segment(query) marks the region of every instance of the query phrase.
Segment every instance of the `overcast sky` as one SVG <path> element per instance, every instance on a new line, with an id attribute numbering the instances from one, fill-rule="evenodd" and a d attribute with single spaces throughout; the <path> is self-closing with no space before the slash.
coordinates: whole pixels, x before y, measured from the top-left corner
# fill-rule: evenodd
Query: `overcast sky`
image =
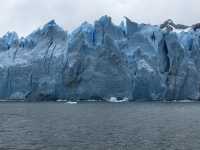
<path id="1" fill-rule="evenodd" d="M 70 31 L 75 28 L 79 26 L 82 22 L 87 21 L 92 22 L 97 19 L 101 16 L 106 14 L 112 16 L 114 23 L 119 23 L 123 18 L 123 16 L 127 16 L 134 21 L 146 23 L 159 24 L 165 20 L 169 18 L 173 19 L 176 22 L 190 25 L 200 21 L 200 0 L 0 0 L 1 3 L 0 8 L 0 34 L 1 36 L 8 31 L 16 31 L 20 36 L 24 36 L 28 34 L 39 27 L 43 25 L 51 19 L 55 19 L 57 23 L 65 29 Z"/>

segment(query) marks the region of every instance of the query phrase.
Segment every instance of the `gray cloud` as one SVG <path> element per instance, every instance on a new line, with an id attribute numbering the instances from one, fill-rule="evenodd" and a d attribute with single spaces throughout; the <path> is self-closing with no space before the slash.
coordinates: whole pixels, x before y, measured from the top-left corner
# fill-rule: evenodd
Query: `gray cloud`
<path id="1" fill-rule="evenodd" d="M 82 22 L 87 21 L 92 22 L 97 19 L 101 16 L 105 14 L 112 16 L 115 23 L 119 23 L 123 16 L 127 16 L 133 20 L 139 22 L 158 24 L 169 18 L 170 18 L 179 23 L 188 24 L 190 25 L 196 22 L 200 21 L 200 10 L 199 8 L 200 4 L 200 0 L 1 0 L 0 11 L 0 35 L 4 34 L 8 31 L 15 31 L 22 35 L 26 35 L 44 24 L 50 20 L 55 19 L 57 23 L 67 30 L 71 30 L 79 26 Z"/>

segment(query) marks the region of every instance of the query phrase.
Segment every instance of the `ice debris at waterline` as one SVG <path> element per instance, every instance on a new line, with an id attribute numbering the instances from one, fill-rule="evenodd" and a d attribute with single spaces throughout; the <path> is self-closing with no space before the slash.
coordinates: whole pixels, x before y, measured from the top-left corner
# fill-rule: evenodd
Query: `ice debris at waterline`
<path id="1" fill-rule="evenodd" d="M 69 101 L 67 102 L 65 103 L 67 104 L 79 104 L 76 102 Z"/>
<path id="2" fill-rule="evenodd" d="M 55 101 L 57 102 L 67 102 L 68 100 L 59 99 L 57 100 Z"/>
<path id="3" fill-rule="evenodd" d="M 119 100 L 115 97 L 111 97 L 111 98 L 106 101 L 108 102 L 115 103 L 119 103 L 128 102 L 128 98 L 124 98 L 120 100 Z"/>
<path id="4" fill-rule="evenodd" d="M 49 22 L 26 37 L 21 38 L 14 32 L 9 32 L 0 39 L 0 99 L 23 99 L 26 101 L 55 101 L 58 99 L 67 99 L 73 101 L 77 99 L 85 100 L 89 99 L 100 100 L 106 100 L 113 96 L 113 95 L 119 99 L 126 97 L 130 100 L 179 100 L 183 99 L 200 100 L 200 28 L 199 24 L 188 26 L 174 23 L 172 20 L 167 20 L 161 25 L 139 24 L 127 18 L 119 25 L 113 24 L 111 17 L 103 16 L 93 24 L 85 22 L 73 32 L 68 32 L 58 26 L 54 20 Z"/>

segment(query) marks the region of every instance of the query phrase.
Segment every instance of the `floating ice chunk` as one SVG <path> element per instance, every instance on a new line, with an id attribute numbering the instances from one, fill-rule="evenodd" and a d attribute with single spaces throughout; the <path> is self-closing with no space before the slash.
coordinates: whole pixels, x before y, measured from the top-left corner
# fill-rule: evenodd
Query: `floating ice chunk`
<path id="1" fill-rule="evenodd" d="M 112 102 L 118 102 L 117 98 L 116 97 L 112 97 L 107 101 Z"/>
<path id="2" fill-rule="evenodd" d="M 67 104 L 77 104 L 77 102 L 68 101 L 68 102 L 65 103 Z"/>
<path id="3" fill-rule="evenodd" d="M 128 102 L 128 98 L 126 98 L 126 97 L 121 100 L 119 100 L 115 97 L 112 97 L 108 100 L 106 101 L 113 103 L 117 103 Z"/>
<path id="4" fill-rule="evenodd" d="M 67 102 L 67 100 L 63 99 L 60 99 L 56 100 L 56 102 Z"/>
<path id="5" fill-rule="evenodd" d="M 190 103 L 195 101 L 189 100 L 181 100 L 178 102 L 185 103 Z"/>

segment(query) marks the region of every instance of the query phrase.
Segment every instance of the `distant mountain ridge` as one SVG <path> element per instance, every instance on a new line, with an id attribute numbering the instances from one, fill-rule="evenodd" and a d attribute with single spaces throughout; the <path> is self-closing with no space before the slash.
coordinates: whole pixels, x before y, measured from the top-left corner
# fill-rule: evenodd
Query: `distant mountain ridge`
<path id="1" fill-rule="evenodd" d="M 198 100 L 200 99 L 200 28 L 199 24 L 188 26 L 176 24 L 171 20 L 167 20 L 162 25 L 139 24 L 126 17 L 124 21 L 118 26 L 112 23 L 111 17 L 107 16 L 103 16 L 92 25 L 86 21 L 78 28 L 70 33 L 58 26 L 54 20 L 49 22 L 26 37 L 19 38 L 16 32 L 9 32 L 0 39 L 0 99 L 36 101 L 64 99 L 71 100 L 86 100 L 90 99 L 99 100 L 106 100 L 112 97 L 120 99 L 139 100 L 181 100 L 185 99 Z"/>

